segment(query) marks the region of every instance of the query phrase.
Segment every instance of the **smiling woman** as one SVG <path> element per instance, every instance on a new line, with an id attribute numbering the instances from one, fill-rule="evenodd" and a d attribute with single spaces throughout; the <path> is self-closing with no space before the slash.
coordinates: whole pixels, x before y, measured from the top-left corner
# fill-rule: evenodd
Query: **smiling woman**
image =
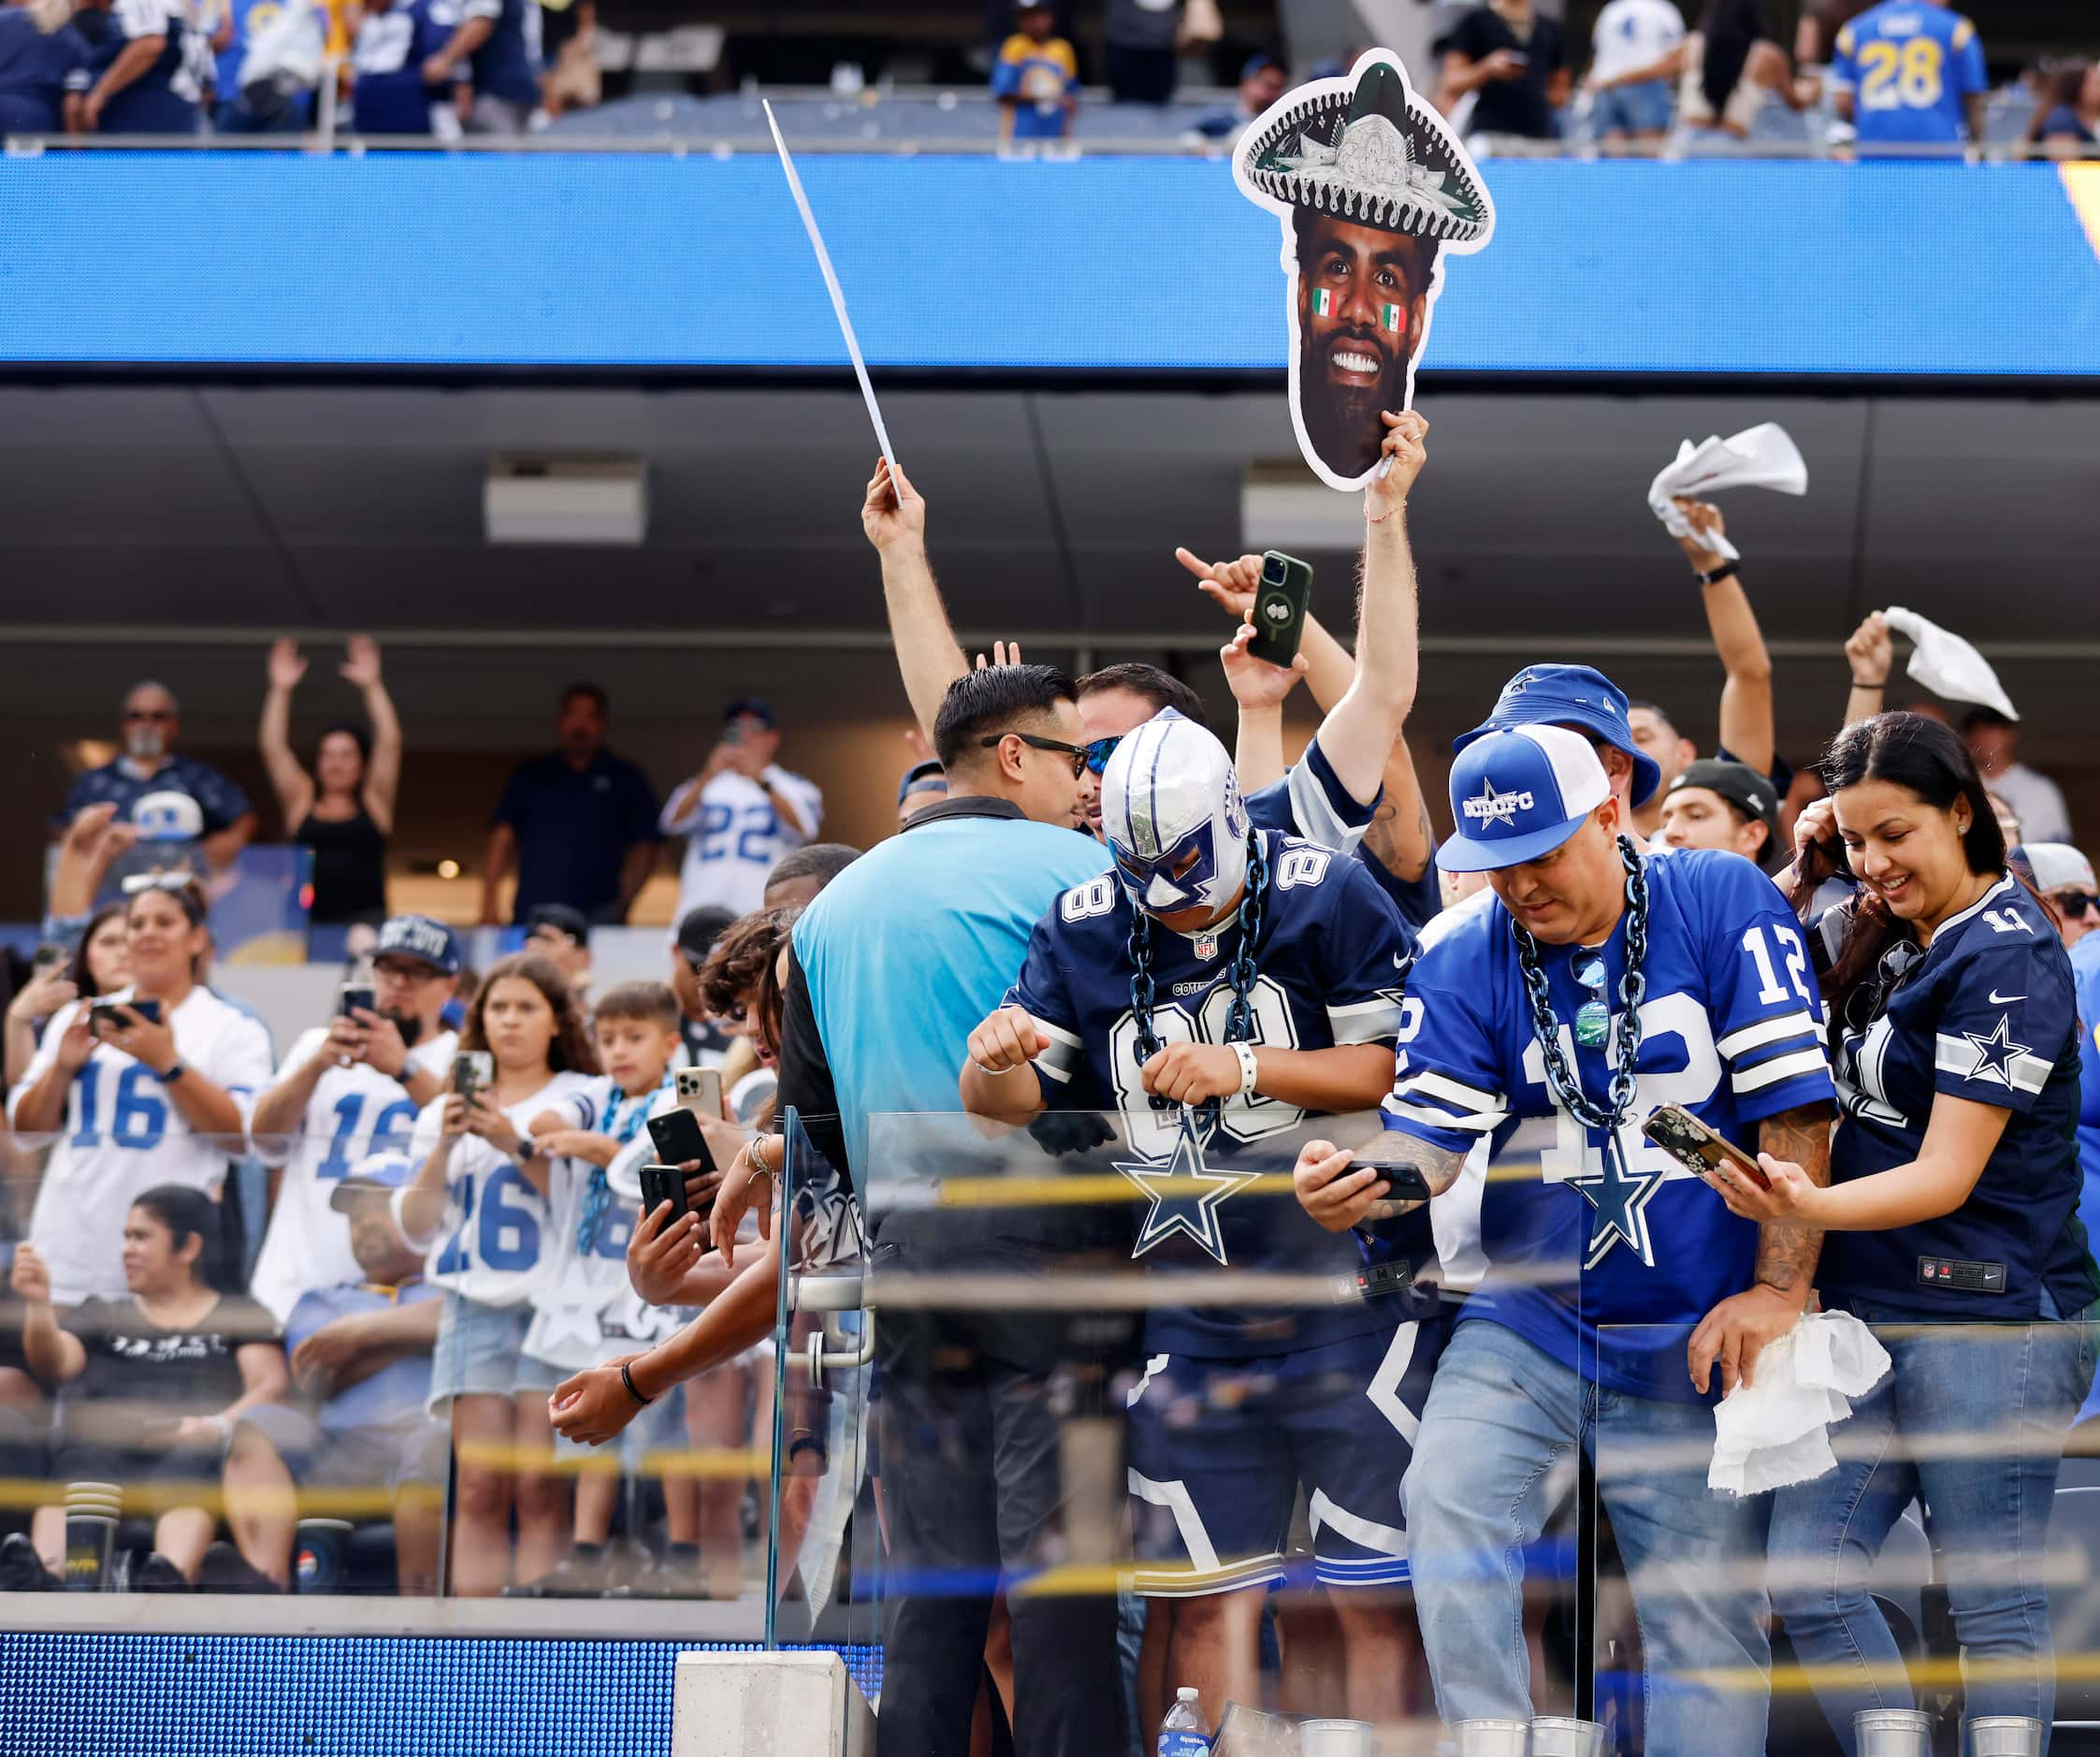
<path id="1" fill-rule="evenodd" d="M 1814 936 L 1846 1121 L 1834 1135 L 1828 1188 L 1766 1154 L 1772 1191 L 1716 1183 L 1731 1211 L 1765 1222 L 1789 1219 L 1827 1232 L 1817 1280 L 1825 1306 L 1876 1324 L 1894 1372 L 1853 1409 L 1847 1458 L 1833 1473 L 1777 1493 L 1771 1528 L 1774 1599 L 1842 1737 L 1857 1710 L 1911 1701 L 1900 1649 L 1862 1585 L 1867 1566 L 1914 1494 L 1933 1508 L 1958 1637 L 1969 1652 L 1989 1645 L 1996 1664 L 1969 1684 L 1968 1714 L 2017 1718 L 2039 1738 L 2052 1718 L 2054 1686 L 2042 1563 L 2063 1440 L 2093 1378 L 2097 1275 L 2076 1211 L 2081 1182 L 2072 1132 L 2078 1107 L 2077 1018 L 2069 962 L 2042 902 L 2005 869 L 2005 843 L 1968 753 L 1949 728 L 1917 715 L 1882 714 L 1845 729 L 1823 764 L 1832 795 L 1801 816 L 1796 895 L 1811 895 L 1845 849 L 1861 895 L 1819 919 Z"/>

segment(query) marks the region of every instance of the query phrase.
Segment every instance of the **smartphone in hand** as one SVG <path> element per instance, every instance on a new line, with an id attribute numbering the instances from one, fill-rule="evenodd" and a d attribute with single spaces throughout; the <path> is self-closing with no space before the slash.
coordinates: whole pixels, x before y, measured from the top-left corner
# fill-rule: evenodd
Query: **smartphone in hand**
<path id="1" fill-rule="evenodd" d="M 369 984 L 344 983 L 339 991 L 339 1016 L 354 1018 L 358 1011 L 376 1011 L 376 997 L 374 988 Z"/>
<path id="2" fill-rule="evenodd" d="M 715 1068 L 680 1068 L 675 1072 L 675 1095 L 679 1105 L 683 1108 L 718 1120 L 724 1118 L 721 1072 Z"/>
<path id="3" fill-rule="evenodd" d="M 639 1169 L 642 1212 L 647 1215 L 667 1202 L 671 1205 L 672 1213 L 666 1225 L 673 1223 L 688 1212 L 684 1177 L 675 1165 L 649 1164 Z"/>
<path id="4" fill-rule="evenodd" d="M 646 1125 L 660 1160 L 674 1165 L 697 1161 L 702 1172 L 712 1172 L 717 1169 L 696 1115 L 689 1110 L 677 1109 L 648 1118 Z"/>
<path id="5" fill-rule="evenodd" d="M 1686 1167 L 1701 1176 L 1726 1164 L 1760 1190 L 1771 1191 L 1771 1180 L 1757 1161 L 1681 1106 L 1666 1105 L 1658 1108 L 1644 1123 L 1641 1130 L 1646 1139 Z"/>
<path id="6" fill-rule="evenodd" d="M 1246 649 L 1251 656 L 1278 666 L 1290 666 L 1297 653 L 1310 601 L 1313 571 L 1307 562 L 1272 549 L 1263 556 L 1262 572 L 1252 612 L 1254 633 Z"/>
<path id="7" fill-rule="evenodd" d="M 493 1082 L 493 1055 L 487 1051 L 456 1052 L 452 1060 L 449 1083 L 450 1090 L 471 1103 L 478 1092 Z"/>

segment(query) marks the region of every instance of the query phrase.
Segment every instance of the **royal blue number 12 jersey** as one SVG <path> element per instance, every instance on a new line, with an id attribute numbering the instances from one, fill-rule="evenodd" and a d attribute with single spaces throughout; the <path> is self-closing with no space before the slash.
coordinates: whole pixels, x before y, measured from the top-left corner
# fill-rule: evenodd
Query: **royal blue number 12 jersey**
<path id="1" fill-rule="evenodd" d="M 1271 878 L 1255 951 L 1257 976 L 1251 992 L 1254 1043 L 1301 1050 L 1395 1041 L 1413 945 L 1396 909 L 1359 862 L 1332 849 L 1260 831 Z M 1132 992 L 1132 903 L 1112 873 L 1065 893 L 1035 929 L 1021 979 L 1006 999 L 1030 1012 L 1051 1041 L 1035 1064 L 1052 1110 L 1120 1111 L 1134 1157 L 1178 1175 L 1198 1169 L 1178 1156 L 1183 1112 L 1153 1110 L 1140 1082 Z M 1354 1243 L 1313 1224 L 1290 1192 L 1238 1191 L 1214 1203 L 1217 1250 L 1209 1255 L 1188 1235 L 1148 1241 L 1142 1206 L 1137 1248 L 1150 1265 L 1201 1271 L 1218 1257 L 1225 1269 L 1353 1277 L 1360 1263 Z M 1394 1321 L 1390 1313 L 1359 1301 L 1306 1309 L 1211 1307 L 1153 1312 L 1147 1328 L 1148 1351 L 1236 1358 L 1312 1347 Z M 1162 1043 L 1224 1043 L 1234 994 L 1228 975 L 1242 937 L 1234 919 L 1207 935 L 1182 936 L 1152 922 L 1153 1029 Z M 1287 1173 L 1308 1118 L 1299 1108 L 1261 1096 L 1224 1102 L 1195 1141 L 1205 1169 Z"/>
<path id="2" fill-rule="evenodd" d="M 1554 1115 L 1557 1128 L 1537 1172 L 1490 1180 L 1483 1198 L 1482 1235 L 1489 1270 L 1461 1316 L 1500 1322 L 1564 1363 L 1620 1390 L 1683 1400 L 1693 1395 L 1683 1359 L 1689 1332 L 1715 1304 L 1752 1285 L 1758 1227 L 1731 1214 L 1716 1193 L 1641 1135 L 1641 1124 L 1659 1104 L 1679 1104 L 1738 1145 L 1755 1152 L 1758 1120 L 1833 1096 L 1819 1034 L 1821 1011 L 1803 936 L 1774 884 L 1746 860 L 1729 852 L 1684 851 L 1644 861 L 1650 902 L 1636 1094 L 1619 1135 L 1625 1175 L 1608 1166 L 1600 1132 L 1583 1128 L 1551 1098 L 1506 908 L 1488 893 L 1433 922 L 1409 981 L 1387 1127 L 1461 1153 L 1485 1134 L 1501 1140 L 1523 1118 Z M 1571 1025 L 1589 995 L 1573 968 L 1601 955 L 1615 1036 L 1628 928 L 1624 917 L 1601 949 L 1540 948 L 1562 1050 L 1592 1101 L 1607 1100 L 1611 1075 L 1605 1049 L 1579 1044 Z M 1668 1327 L 1609 1337 L 1600 1358 L 1598 1326 Z"/>

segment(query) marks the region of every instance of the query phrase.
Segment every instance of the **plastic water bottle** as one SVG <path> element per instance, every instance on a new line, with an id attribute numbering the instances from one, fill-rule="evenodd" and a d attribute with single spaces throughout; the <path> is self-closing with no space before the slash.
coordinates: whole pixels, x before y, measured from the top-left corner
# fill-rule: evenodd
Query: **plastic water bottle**
<path id="1" fill-rule="evenodd" d="M 1209 1729 L 1200 1705 L 1199 1692 L 1196 1688 L 1184 1686 L 1178 1690 L 1176 1702 L 1164 1717 L 1159 1729 L 1156 1749 L 1157 1757 L 1206 1757 L 1209 1750 Z"/>

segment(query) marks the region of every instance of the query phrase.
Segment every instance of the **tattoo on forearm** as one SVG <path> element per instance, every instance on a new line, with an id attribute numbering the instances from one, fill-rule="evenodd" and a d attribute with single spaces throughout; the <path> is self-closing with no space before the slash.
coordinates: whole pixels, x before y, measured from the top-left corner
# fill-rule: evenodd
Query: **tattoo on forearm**
<path id="1" fill-rule="evenodd" d="M 1832 1109 L 1826 1102 L 1794 1108 L 1763 1120 L 1760 1128 L 1760 1149 L 1774 1157 L 1799 1165 L 1818 1186 L 1828 1186 Z M 1798 1292 L 1813 1282 L 1823 1238 L 1822 1230 L 1796 1223 L 1768 1223 L 1760 1228 L 1755 1280 L 1785 1293 Z"/>

